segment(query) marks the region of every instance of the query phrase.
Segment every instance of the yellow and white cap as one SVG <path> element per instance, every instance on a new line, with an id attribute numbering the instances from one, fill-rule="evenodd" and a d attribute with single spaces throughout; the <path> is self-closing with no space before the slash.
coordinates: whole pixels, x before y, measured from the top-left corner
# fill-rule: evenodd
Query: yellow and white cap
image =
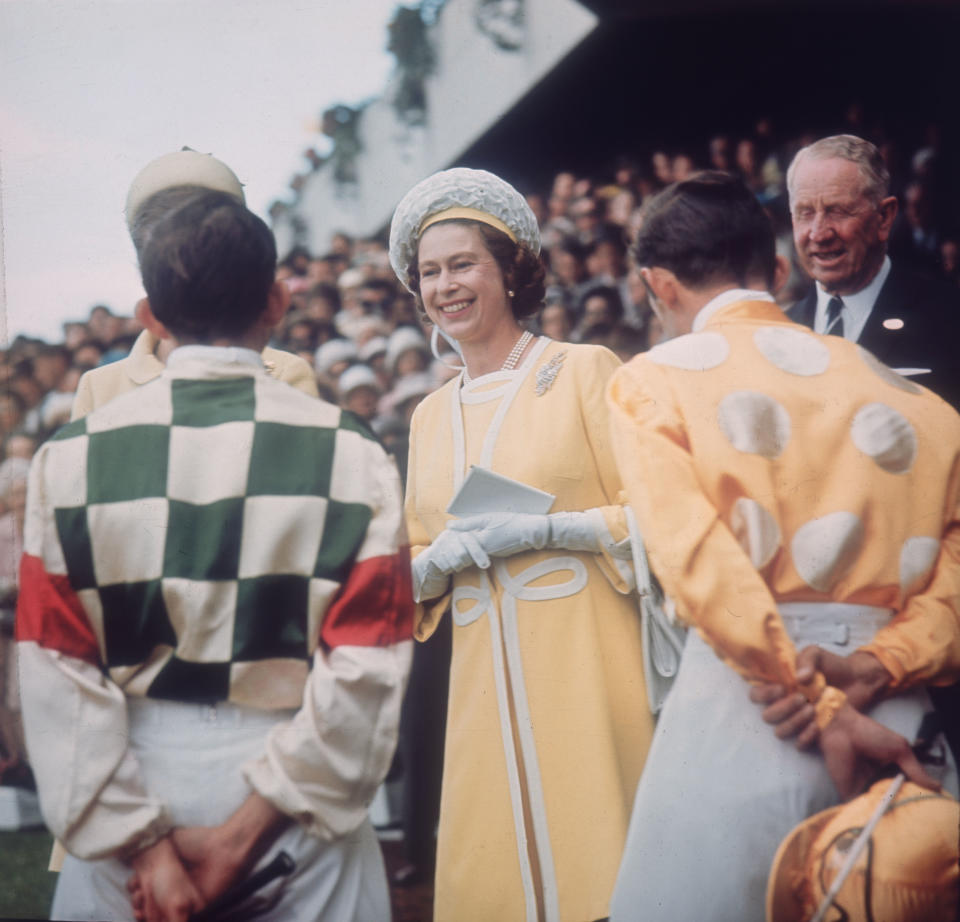
<path id="1" fill-rule="evenodd" d="M 954 798 L 907 782 L 890 796 L 895 780 L 885 779 L 874 784 L 868 792 L 845 804 L 823 811 L 799 824 L 781 843 L 773 862 L 768 883 L 766 909 L 768 922 L 809 922 L 813 919 L 853 922 L 941 922 L 955 918 L 958 902 L 958 831 L 960 827 L 960 805 Z M 851 859 L 853 864 L 831 901 L 826 898 Z M 852 853 L 865 832 L 863 847 L 853 859 Z"/>

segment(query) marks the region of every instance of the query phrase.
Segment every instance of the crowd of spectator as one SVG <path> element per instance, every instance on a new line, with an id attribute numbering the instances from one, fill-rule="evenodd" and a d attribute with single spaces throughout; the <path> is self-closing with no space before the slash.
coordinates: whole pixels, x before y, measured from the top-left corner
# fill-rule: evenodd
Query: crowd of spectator
<path id="1" fill-rule="evenodd" d="M 766 207 L 777 230 L 778 249 L 794 269 L 777 297 L 785 307 L 800 297 L 809 282 L 795 261 L 785 186 L 786 168 L 794 152 L 815 135 L 777 139 L 769 120 L 761 118 L 748 136 L 718 135 L 705 140 L 699 149 L 654 151 L 646 158 L 620 157 L 613 169 L 590 176 L 559 172 L 546 189 L 528 191 L 528 200 L 541 224 L 544 259 L 548 268 L 545 304 L 533 321 L 534 329 L 557 340 L 604 344 L 625 360 L 656 343 L 661 334 L 638 274 L 629 271 L 628 249 L 642 218 L 643 200 L 667 184 L 704 168 L 738 172 Z M 409 421 L 417 402 L 456 373 L 457 355 L 440 339 L 440 359 L 431 353 L 429 333 L 413 296 L 398 284 L 390 267 L 384 236 L 356 239 L 337 232 L 323 254 L 298 247 L 284 257 L 277 271 L 291 293 L 291 307 L 272 344 L 304 357 L 315 370 L 321 396 L 358 414 L 375 430 L 405 472 Z M 38 445 L 69 419 L 74 392 L 82 372 L 125 356 L 139 332 L 137 321 L 96 304 L 85 321 L 64 323 L 63 342 L 50 343 L 19 335 L 0 355 L 0 584 L 0 627 L 9 637 L 28 462 Z M 875 138 L 889 163 L 900 208 L 890 247 L 892 257 L 960 286 L 960 227 L 944 185 L 948 178 L 937 133 L 932 127 L 919 142 L 901 143 L 864 125 L 862 113 L 852 106 L 839 128 Z M 23 745 L 5 719 L 0 719 L 0 769 L 18 762 Z M 0 656 L 0 682 L 5 681 L 3 662 Z"/>

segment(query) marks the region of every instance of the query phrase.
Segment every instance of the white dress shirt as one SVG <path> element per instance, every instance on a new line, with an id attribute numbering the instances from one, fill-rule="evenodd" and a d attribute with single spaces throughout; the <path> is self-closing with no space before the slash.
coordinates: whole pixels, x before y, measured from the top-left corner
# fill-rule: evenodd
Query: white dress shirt
<path id="1" fill-rule="evenodd" d="M 890 272 L 891 264 L 889 257 L 885 257 L 879 270 L 869 284 L 856 293 L 841 296 L 843 307 L 841 311 L 845 339 L 854 342 L 858 341 L 866 324 L 880 291 Z M 817 301 L 814 322 L 814 330 L 818 333 L 825 333 L 828 325 L 828 314 L 827 307 L 833 295 L 825 291 L 821 284 L 816 282 Z"/>

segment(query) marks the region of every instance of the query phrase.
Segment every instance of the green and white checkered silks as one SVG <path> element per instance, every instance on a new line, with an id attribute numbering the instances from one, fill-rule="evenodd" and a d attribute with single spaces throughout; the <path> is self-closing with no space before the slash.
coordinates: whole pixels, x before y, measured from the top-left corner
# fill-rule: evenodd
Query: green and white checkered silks
<path id="1" fill-rule="evenodd" d="M 24 550 L 41 558 L 48 574 L 67 574 L 97 637 L 102 663 L 127 694 L 192 700 L 225 700 L 261 707 L 299 707 L 310 658 L 319 638 L 320 619 L 356 561 L 397 552 L 400 523 L 387 523 L 389 535 L 371 527 L 372 505 L 383 488 L 378 472 L 389 461 L 382 449 L 353 417 L 259 373 L 233 377 L 191 377 L 188 363 L 61 430 L 42 450 L 30 491 L 41 490 L 44 502 L 30 504 Z"/>

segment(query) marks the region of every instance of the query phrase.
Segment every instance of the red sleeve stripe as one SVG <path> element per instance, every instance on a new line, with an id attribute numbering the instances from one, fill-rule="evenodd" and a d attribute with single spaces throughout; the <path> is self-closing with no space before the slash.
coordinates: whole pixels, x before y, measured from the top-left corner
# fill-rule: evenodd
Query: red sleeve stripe
<path id="1" fill-rule="evenodd" d="M 412 598 L 412 582 L 409 549 L 403 548 L 394 555 L 373 557 L 357 562 L 326 613 L 320 633 L 320 641 L 329 648 L 340 646 L 386 646 L 412 638 L 414 604 Z"/>
<path id="2" fill-rule="evenodd" d="M 41 647 L 69 655 L 99 666 L 100 656 L 97 640 L 81 602 L 66 575 L 48 574 L 41 559 L 25 552 L 21 559 L 16 624 L 16 640 L 21 641 L 34 641 Z"/>

